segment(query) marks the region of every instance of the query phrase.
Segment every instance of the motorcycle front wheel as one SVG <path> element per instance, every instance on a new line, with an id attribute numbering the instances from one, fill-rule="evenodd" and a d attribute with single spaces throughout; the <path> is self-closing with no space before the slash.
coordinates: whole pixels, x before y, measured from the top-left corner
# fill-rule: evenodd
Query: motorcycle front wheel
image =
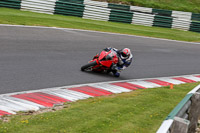
<path id="1" fill-rule="evenodd" d="M 81 71 L 85 71 L 92 70 L 92 66 L 93 67 L 97 65 L 97 62 L 95 61 L 91 62 L 87 63 L 89 64 L 84 65 L 81 67 Z"/>

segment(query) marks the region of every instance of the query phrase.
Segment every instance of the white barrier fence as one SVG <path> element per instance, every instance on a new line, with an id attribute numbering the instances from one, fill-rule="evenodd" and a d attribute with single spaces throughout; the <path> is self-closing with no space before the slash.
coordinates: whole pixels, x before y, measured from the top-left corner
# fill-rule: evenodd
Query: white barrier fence
<path id="1" fill-rule="evenodd" d="M 54 14 L 55 4 L 56 0 L 22 0 L 21 6 L 21 10 L 26 10 L 34 12 L 44 13 L 49 14 Z"/>
<path id="2" fill-rule="evenodd" d="M 105 7 L 101 7 L 90 5 L 85 5 L 85 8 L 83 18 L 98 20 L 108 21 L 109 20 L 110 10 L 112 10 Z"/>
<path id="3" fill-rule="evenodd" d="M 141 25 L 148 26 L 153 26 L 154 16 L 156 15 L 141 13 L 135 12 L 133 16 L 132 23 L 133 24 Z"/>

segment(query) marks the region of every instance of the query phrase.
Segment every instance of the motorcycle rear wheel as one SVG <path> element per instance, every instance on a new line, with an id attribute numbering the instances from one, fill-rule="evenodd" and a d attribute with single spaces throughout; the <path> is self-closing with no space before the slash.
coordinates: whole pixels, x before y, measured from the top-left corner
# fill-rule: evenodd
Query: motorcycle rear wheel
<path id="1" fill-rule="evenodd" d="M 85 71 L 92 70 L 92 66 L 93 67 L 97 65 L 97 63 L 98 62 L 94 61 L 89 63 L 85 65 L 84 64 L 81 68 L 81 71 Z"/>

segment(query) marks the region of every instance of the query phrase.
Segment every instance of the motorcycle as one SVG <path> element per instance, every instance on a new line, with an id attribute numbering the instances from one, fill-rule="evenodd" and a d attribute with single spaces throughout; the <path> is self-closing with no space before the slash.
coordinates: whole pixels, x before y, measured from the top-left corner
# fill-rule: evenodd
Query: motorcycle
<path id="1" fill-rule="evenodd" d="M 116 51 L 112 50 L 108 51 L 103 51 L 99 54 L 98 54 L 95 56 L 93 58 L 90 62 L 85 65 L 84 64 L 81 68 L 82 71 L 90 71 L 101 72 L 105 72 L 109 73 L 111 70 L 111 68 L 112 66 L 117 64 L 118 62 L 118 57 Z"/>

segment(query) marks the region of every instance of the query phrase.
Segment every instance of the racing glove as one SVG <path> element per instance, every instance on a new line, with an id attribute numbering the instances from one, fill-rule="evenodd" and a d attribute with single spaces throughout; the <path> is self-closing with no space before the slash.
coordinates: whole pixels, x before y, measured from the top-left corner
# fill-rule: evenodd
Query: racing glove
<path id="1" fill-rule="evenodd" d="M 122 69 L 116 65 L 112 65 L 111 70 L 112 70 L 120 72 Z"/>
<path id="2" fill-rule="evenodd" d="M 103 50 L 107 52 L 111 50 L 111 47 L 108 47 L 104 49 Z"/>

